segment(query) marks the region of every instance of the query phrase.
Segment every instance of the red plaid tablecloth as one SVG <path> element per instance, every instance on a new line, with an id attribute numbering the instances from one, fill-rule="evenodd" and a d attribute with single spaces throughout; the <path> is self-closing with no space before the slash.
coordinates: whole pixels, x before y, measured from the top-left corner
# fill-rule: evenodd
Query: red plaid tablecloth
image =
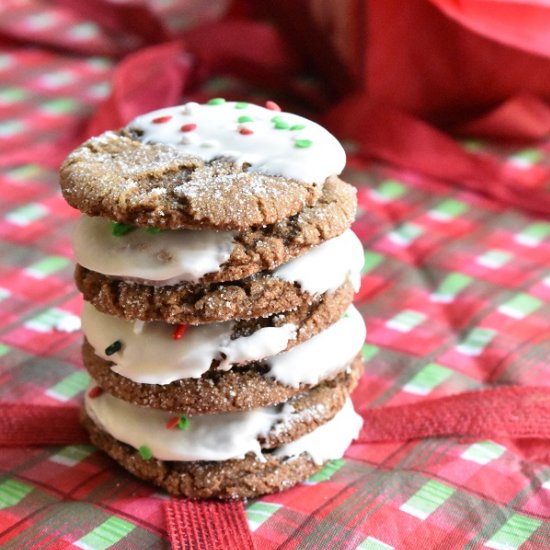
<path id="1" fill-rule="evenodd" d="M 354 400 L 359 409 L 409 404 L 495 385 L 550 386 L 550 222 L 502 203 L 389 164 L 363 161 L 353 155 L 354 142 L 346 143 L 352 160 L 343 177 L 359 188 L 359 216 L 353 227 L 366 248 L 359 304 L 369 330 L 364 348 L 365 374 Z M 79 214 L 65 204 L 57 187 L 57 174 L 39 154 L 53 144 L 69 140 L 109 92 L 115 57 L 104 56 L 105 39 L 100 28 L 89 20 L 66 20 L 66 12 L 47 9 L 35 2 L 15 2 L 0 24 L 12 34 L 0 55 L 0 197 L 0 402 L 57 407 L 78 406 L 89 379 L 80 362 L 80 332 L 71 330 L 82 303 L 72 281 L 71 225 Z M 541 549 L 550 547 L 550 475 L 548 441 L 443 437 L 397 442 L 356 444 L 304 484 L 285 492 L 246 503 L 246 515 L 257 549 L 334 549 L 446 548 Z M 60 447 L 5 447 L 0 450 L 0 547 L 7 549 L 38 548 L 145 549 L 169 546 L 163 507 L 168 497 L 129 475 L 91 445 L 77 444 Z M 550 142 L 524 148 L 501 148 L 482 142 L 464 142 L 460 146 L 492 159 L 539 190 L 549 186 Z M 216 77 L 203 82 L 205 95 L 235 84 Z M 34 33 L 41 47 L 30 48 L 17 45 L 18 36 Z M 80 44 L 80 56 L 57 48 L 62 40 Z"/>

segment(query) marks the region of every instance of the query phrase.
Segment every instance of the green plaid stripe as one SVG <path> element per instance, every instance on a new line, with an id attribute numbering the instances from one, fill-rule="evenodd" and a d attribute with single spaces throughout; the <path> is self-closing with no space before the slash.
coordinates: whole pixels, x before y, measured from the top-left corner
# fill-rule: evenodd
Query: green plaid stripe
<path id="1" fill-rule="evenodd" d="M 542 301 L 535 297 L 525 293 L 518 293 L 512 298 L 499 306 L 498 311 L 510 317 L 517 319 L 523 319 L 538 309 L 543 305 Z"/>
<path id="2" fill-rule="evenodd" d="M 29 203 L 11 211 L 6 214 L 5 219 L 12 224 L 23 227 L 28 225 L 46 216 L 48 212 L 46 207 L 37 203 Z"/>
<path id="3" fill-rule="evenodd" d="M 250 504 L 245 508 L 247 520 L 252 531 L 256 530 L 276 512 L 282 507 L 280 504 L 258 501 Z"/>
<path id="4" fill-rule="evenodd" d="M 491 329 L 475 327 L 457 347 L 457 350 L 464 355 L 472 356 L 476 356 L 480 355 L 493 339 L 496 335 L 496 331 Z"/>
<path id="5" fill-rule="evenodd" d="M 534 164 L 541 161 L 543 157 L 542 152 L 537 149 L 531 148 L 525 148 L 527 149 L 520 150 L 514 153 L 508 157 L 508 161 L 520 168 L 530 168 Z"/>
<path id="6" fill-rule="evenodd" d="M 373 537 L 369 536 L 358 546 L 357 545 L 356 550 L 393 550 L 394 547 L 387 544 Z"/>
<path id="7" fill-rule="evenodd" d="M 26 127 L 25 123 L 20 120 L 5 120 L 0 122 L 0 138 L 9 138 L 17 134 L 25 131 Z M 12 223 L 16 223 L 14 220 Z"/>
<path id="8" fill-rule="evenodd" d="M 483 465 L 487 464 L 492 461 L 501 457 L 506 448 L 491 441 L 481 441 L 483 442 L 478 442 L 470 446 L 462 453 L 461 458 Z"/>
<path id="9" fill-rule="evenodd" d="M 49 457 L 49 460 L 67 466 L 71 467 L 77 464 L 89 456 L 95 451 L 94 447 L 86 445 L 71 445 L 63 448 L 57 453 Z"/>
<path id="10" fill-rule="evenodd" d="M 8 508 L 17 504 L 34 489 L 32 486 L 15 479 L 8 479 L 0 483 L 0 509 Z"/>
<path id="11" fill-rule="evenodd" d="M 79 324 L 78 318 L 74 315 L 58 308 L 49 308 L 44 310 L 43 310 L 37 315 L 24 323 L 25 327 L 36 332 L 43 333 L 49 332 L 58 326 L 62 326 L 66 323 L 72 326 L 75 322 Z"/>
<path id="12" fill-rule="evenodd" d="M 136 527 L 131 523 L 114 516 L 113 516 L 87 534 L 83 537 L 73 543 L 74 546 L 86 550 L 105 550 L 118 542 L 128 535 Z"/>
<path id="13" fill-rule="evenodd" d="M 67 258 L 58 256 L 47 256 L 32 264 L 24 270 L 25 273 L 36 279 L 43 279 L 52 274 L 64 268 L 70 264 L 70 262 Z"/>
<path id="14" fill-rule="evenodd" d="M 453 219 L 461 215 L 468 210 L 468 205 L 461 201 L 450 198 L 443 201 L 433 208 L 432 210 L 428 211 L 428 215 L 433 218 L 441 221 L 445 221 Z"/>
<path id="15" fill-rule="evenodd" d="M 6 172 L 10 179 L 21 181 L 25 181 L 36 178 L 40 174 L 41 174 L 43 169 L 39 166 L 34 164 L 25 164 L 9 170 Z"/>
<path id="16" fill-rule="evenodd" d="M 361 349 L 363 360 L 365 363 L 375 356 L 376 355 L 377 355 L 380 350 L 380 348 L 374 345 L 370 344 L 364 344 Z"/>
<path id="17" fill-rule="evenodd" d="M 92 39 L 100 34 L 100 31 L 98 25 L 91 21 L 90 21 L 77 24 L 71 27 L 68 32 L 69 36 L 77 40 L 88 40 Z"/>
<path id="18" fill-rule="evenodd" d="M 491 538 L 484 546 L 497 550 L 515 550 L 525 543 L 542 523 L 542 522 L 536 519 L 518 514 L 513 514 Z"/>
<path id="19" fill-rule="evenodd" d="M 493 249 L 485 252 L 476 258 L 477 263 L 491 269 L 498 269 L 502 267 L 508 263 L 514 256 L 509 252 L 500 250 Z"/>
<path id="20" fill-rule="evenodd" d="M 315 474 L 308 479 L 308 483 L 315 483 L 328 480 L 338 471 L 345 465 L 346 461 L 341 459 L 330 461 L 325 467 Z"/>
<path id="21" fill-rule="evenodd" d="M 5 105 L 10 104 L 14 104 L 23 101 L 29 97 L 29 92 L 23 88 L 15 87 L 6 87 L 0 91 L 0 103 Z"/>
<path id="22" fill-rule="evenodd" d="M 550 235 L 550 223 L 544 222 L 537 222 L 531 224 L 524 228 L 521 232 L 516 234 L 515 237 L 516 242 L 524 245 L 533 247 L 539 245 L 544 239 Z"/>
<path id="23" fill-rule="evenodd" d="M 384 258 L 383 254 L 376 253 L 365 249 L 364 256 L 364 263 L 361 272 L 363 275 L 373 270 L 377 267 L 383 262 Z"/>
<path id="24" fill-rule="evenodd" d="M 410 222 L 405 222 L 387 234 L 389 239 L 396 244 L 400 246 L 408 246 L 419 237 L 425 233 L 426 229 L 418 224 Z"/>
<path id="25" fill-rule="evenodd" d="M 460 272 L 453 272 L 446 276 L 441 282 L 434 293 L 431 295 L 431 299 L 437 302 L 450 303 L 455 299 L 457 295 L 473 282 L 473 278 Z"/>
<path id="26" fill-rule="evenodd" d="M 428 480 L 423 487 L 403 504 L 401 505 L 399 509 L 422 520 L 424 520 L 443 504 L 455 493 L 455 489 L 437 481 L 433 480 Z"/>
<path id="27" fill-rule="evenodd" d="M 446 380 L 453 374 L 453 371 L 436 363 L 430 363 L 425 366 L 403 387 L 403 391 L 418 395 L 428 395 L 433 389 Z"/>
<path id="28" fill-rule="evenodd" d="M 76 111 L 79 109 L 80 105 L 76 100 L 69 98 L 57 98 L 44 102 L 40 107 L 43 112 L 47 114 L 54 115 L 64 114 Z"/>
<path id="29" fill-rule="evenodd" d="M 387 327 L 403 333 L 409 332 L 422 323 L 426 318 L 426 314 L 412 310 L 405 310 L 400 312 L 385 323 Z"/>
<path id="30" fill-rule="evenodd" d="M 83 371 L 78 371 L 72 373 L 45 391 L 46 395 L 60 401 L 64 402 L 69 400 L 77 395 L 85 389 L 89 383 L 90 379 L 89 375 Z"/>
<path id="31" fill-rule="evenodd" d="M 399 198 L 403 196 L 407 191 L 407 187 L 402 183 L 396 180 L 383 180 L 377 188 L 372 191 L 372 196 L 380 202 L 390 202 Z"/>

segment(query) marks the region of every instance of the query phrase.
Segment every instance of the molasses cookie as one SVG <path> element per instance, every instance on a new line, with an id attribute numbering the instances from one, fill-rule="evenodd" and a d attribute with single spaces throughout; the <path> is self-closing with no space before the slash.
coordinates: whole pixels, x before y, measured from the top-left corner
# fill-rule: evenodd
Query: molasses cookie
<path id="1" fill-rule="evenodd" d="M 164 410 L 181 411 L 187 414 L 216 413 L 255 408 L 278 403 L 317 385 L 341 377 L 350 376 L 355 379 L 361 371 L 361 359 L 359 351 L 365 339 L 365 327 L 361 315 L 352 306 L 343 318 L 315 336 L 289 350 L 243 366 L 209 367 L 213 353 L 205 358 L 192 356 L 187 364 L 185 356 L 179 364 L 177 358 L 154 361 L 155 353 L 154 349 L 144 352 L 141 358 L 130 350 L 128 361 L 123 360 L 124 351 L 114 353 L 111 360 L 99 357 L 88 342 L 84 341 L 82 353 L 85 367 L 101 387 L 118 398 L 136 404 Z"/>
<path id="2" fill-rule="evenodd" d="M 325 129 L 309 120 L 294 114 L 275 111 L 255 105 L 226 101 L 220 98 L 202 105 L 194 103 L 163 109 L 138 117 L 125 128 L 116 132 L 109 131 L 84 143 L 69 155 L 61 167 L 61 186 L 64 197 L 70 205 L 91 216 L 103 216 L 120 223 L 165 229 L 204 228 L 242 231 L 250 228 L 273 224 L 296 214 L 317 201 L 327 178 L 340 174 L 345 164 L 345 153 L 339 142 Z"/>
<path id="3" fill-rule="evenodd" d="M 111 408 L 113 397 L 105 396 L 110 402 L 105 407 L 94 405 L 95 399 L 87 399 L 82 421 L 94 443 L 130 472 L 163 488 L 170 494 L 190 498 L 217 498 L 224 499 L 251 498 L 289 488 L 319 470 L 327 461 L 341 457 L 353 439 L 358 436 L 363 420 L 354 411 L 349 398 L 334 416 L 307 433 L 273 448 L 269 444 L 261 443 L 262 435 L 274 430 L 294 414 L 292 407 L 261 409 L 244 413 L 184 418 L 154 411 L 137 414 L 121 401 Z M 290 426 L 286 431 L 288 437 L 293 430 Z M 316 412 L 310 409 L 310 416 Z M 303 410 L 298 416 L 304 416 Z"/>
<path id="4" fill-rule="evenodd" d="M 206 229 L 201 231 L 185 229 L 162 231 L 155 227 L 143 228 L 116 223 L 104 217 L 90 217 L 85 215 L 78 221 L 73 234 L 73 246 L 77 262 L 85 268 L 106 275 L 127 280 L 154 280 L 158 284 L 168 285 L 184 282 L 208 283 L 242 279 L 260 271 L 271 270 L 305 252 L 311 247 L 342 234 L 352 223 L 356 207 L 356 189 L 336 178 L 329 178 L 318 201 L 312 207 L 307 207 L 297 214 L 274 224 L 240 232 Z"/>
<path id="5" fill-rule="evenodd" d="M 348 230 L 341 235 L 312 248 L 302 255 L 270 272 L 262 272 L 241 280 L 224 283 L 178 283 L 170 285 L 160 285 L 153 281 L 139 282 L 111 277 L 90 270 L 78 265 L 75 272 L 75 280 L 86 301 L 90 302 L 101 312 L 129 319 L 147 321 L 162 320 L 172 323 L 184 323 L 197 324 L 266 316 L 296 308 L 326 293 L 345 288 L 351 294 L 358 289 L 361 269 L 364 261 L 362 244 L 352 231 Z"/>

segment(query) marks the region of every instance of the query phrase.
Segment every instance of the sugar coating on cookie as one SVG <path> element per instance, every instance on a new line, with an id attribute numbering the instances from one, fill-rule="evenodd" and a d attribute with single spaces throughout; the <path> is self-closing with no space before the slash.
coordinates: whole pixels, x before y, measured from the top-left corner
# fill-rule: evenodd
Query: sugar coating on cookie
<path id="1" fill-rule="evenodd" d="M 240 165 L 248 165 L 249 171 L 295 179 L 309 183 L 322 184 L 328 176 L 340 174 L 345 166 L 346 158 L 345 151 L 336 138 L 321 126 L 296 114 L 275 111 L 249 103 L 225 101 L 220 97 L 203 104 L 192 102 L 179 106 L 161 109 L 135 118 L 128 126 L 129 131 L 136 131 L 144 143 L 162 143 L 174 146 L 188 154 L 209 161 L 219 157 L 228 158 Z"/>

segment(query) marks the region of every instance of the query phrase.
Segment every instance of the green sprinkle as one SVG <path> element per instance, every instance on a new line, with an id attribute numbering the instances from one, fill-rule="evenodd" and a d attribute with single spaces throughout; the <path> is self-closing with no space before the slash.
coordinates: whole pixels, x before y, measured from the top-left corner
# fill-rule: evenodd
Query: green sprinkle
<path id="1" fill-rule="evenodd" d="M 237 102 L 235 105 L 235 109 L 244 109 L 248 107 L 249 105 L 249 103 L 245 102 Z"/>
<path id="2" fill-rule="evenodd" d="M 157 234 L 161 232 L 162 231 L 160 228 L 154 227 L 150 227 L 146 229 L 146 232 L 150 234 Z"/>
<path id="3" fill-rule="evenodd" d="M 117 222 L 112 222 L 112 235 L 119 237 L 125 235 L 135 229 L 135 227 L 131 225 Z"/>
<path id="4" fill-rule="evenodd" d="M 142 445 L 138 450 L 141 457 L 145 460 L 150 460 L 153 456 L 152 452 L 148 446 Z"/>
<path id="5" fill-rule="evenodd" d="M 109 345 L 105 350 L 105 355 L 110 356 L 117 352 L 121 350 L 122 346 L 122 341 L 118 340 Z"/>
<path id="6" fill-rule="evenodd" d="M 207 103 L 209 105 L 219 105 L 224 103 L 227 101 L 223 98 L 212 98 L 214 99 L 210 99 Z"/>
<path id="7" fill-rule="evenodd" d="M 186 430 L 188 430 L 190 426 L 190 422 L 188 418 L 184 416 L 181 416 L 177 425 L 178 428 L 185 431 Z"/>
<path id="8" fill-rule="evenodd" d="M 279 115 L 275 116 L 271 119 L 271 122 L 275 123 L 280 122 L 284 122 L 284 119 Z"/>
<path id="9" fill-rule="evenodd" d="M 289 123 L 283 120 L 276 120 L 274 124 L 275 129 L 289 129 L 290 126 Z"/>
<path id="10" fill-rule="evenodd" d="M 291 132 L 292 131 L 297 130 L 301 130 L 305 128 L 305 125 L 303 124 L 296 124 L 290 127 Z"/>
<path id="11" fill-rule="evenodd" d="M 253 118 L 249 116 L 243 115 L 238 118 L 238 122 L 240 123 L 253 122 Z"/>
<path id="12" fill-rule="evenodd" d="M 308 148 L 312 145 L 312 141 L 308 139 L 300 139 L 302 140 L 297 140 L 294 142 L 294 146 L 297 148 Z"/>
<path id="13" fill-rule="evenodd" d="M 348 311 L 346 311 L 343 317 L 345 319 L 349 318 L 350 317 Z"/>

